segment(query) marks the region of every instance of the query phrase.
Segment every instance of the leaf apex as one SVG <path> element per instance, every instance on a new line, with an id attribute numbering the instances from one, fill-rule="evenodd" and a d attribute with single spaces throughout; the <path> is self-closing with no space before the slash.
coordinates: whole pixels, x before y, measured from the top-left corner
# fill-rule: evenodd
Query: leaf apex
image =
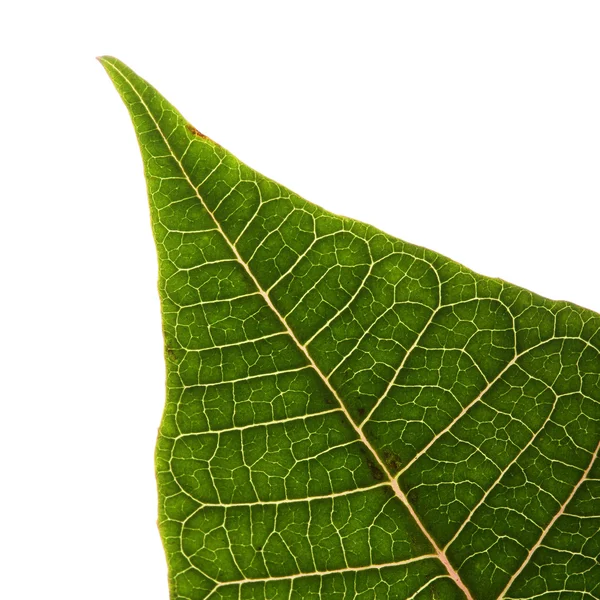
<path id="1" fill-rule="evenodd" d="M 114 57 L 109 55 L 103 55 L 99 56 L 94 57 L 103 65 L 108 62 L 118 60 Z"/>

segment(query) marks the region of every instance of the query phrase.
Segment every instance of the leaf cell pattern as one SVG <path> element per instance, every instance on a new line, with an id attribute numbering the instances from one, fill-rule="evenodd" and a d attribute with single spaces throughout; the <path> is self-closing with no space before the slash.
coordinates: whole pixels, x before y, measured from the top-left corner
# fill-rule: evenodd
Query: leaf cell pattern
<path id="1" fill-rule="evenodd" d="M 572 304 L 548 300 L 500 280 L 483 277 L 432 251 L 400 241 L 368 225 L 329 213 L 252 170 L 195 129 L 153 88 L 115 58 L 100 59 L 130 111 L 143 156 L 158 256 L 167 374 L 167 400 L 156 451 L 160 507 L 159 525 L 168 560 L 171 598 L 192 600 L 393 599 L 512 599 L 576 600 L 600 597 L 600 463 L 598 459 L 600 383 L 600 315 Z"/>

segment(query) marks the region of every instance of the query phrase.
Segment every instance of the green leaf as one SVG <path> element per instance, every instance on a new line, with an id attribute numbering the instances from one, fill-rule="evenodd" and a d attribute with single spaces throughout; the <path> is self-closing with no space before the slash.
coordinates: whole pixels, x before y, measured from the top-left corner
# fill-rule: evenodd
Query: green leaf
<path id="1" fill-rule="evenodd" d="M 142 151 L 158 254 L 167 376 L 167 400 L 156 451 L 161 533 L 168 561 L 172 599 L 459 599 L 528 598 L 566 600 L 600 597 L 600 463 L 597 457 L 600 428 L 600 315 L 574 305 L 549 300 L 503 281 L 484 277 L 434 252 L 400 241 L 370 226 L 326 212 L 251 169 L 192 127 L 157 91 L 118 60 L 104 56 L 102 62 L 130 112 Z"/>

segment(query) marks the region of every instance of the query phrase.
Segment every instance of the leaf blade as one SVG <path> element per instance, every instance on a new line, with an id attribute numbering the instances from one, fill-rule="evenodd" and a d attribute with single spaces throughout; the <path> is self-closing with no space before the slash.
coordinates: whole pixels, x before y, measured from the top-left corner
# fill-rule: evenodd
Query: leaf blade
<path id="1" fill-rule="evenodd" d="M 429 577 L 433 585 L 458 585 L 468 597 L 495 597 L 515 574 L 497 569 L 491 558 L 483 568 L 462 559 L 456 544 L 471 521 L 471 514 L 444 531 L 435 528 L 449 501 L 418 488 L 462 487 L 451 499 L 454 505 L 485 507 L 501 468 L 493 461 L 494 448 L 460 456 L 461 480 L 453 481 L 442 465 L 470 443 L 454 435 L 484 404 L 495 416 L 479 416 L 481 428 L 505 413 L 486 403 L 520 358 L 519 343 L 531 350 L 535 336 L 544 337 L 549 313 L 554 329 L 552 340 L 581 340 L 586 326 L 589 356 L 571 346 L 557 359 L 592 365 L 558 381 L 597 375 L 599 318 L 579 308 L 561 325 L 561 306 L 499 281 L 479 276 L 432 252 L 402 242 L 361 223 L 331 215 L 253 171 L 192 128 L 163 97 L 115 58 L 102 60 L 131 113 L 144 158 L 161 273 L 161 291 L 168 371 L 168 399 L 156 456 L 163 513 L 162 533 L 169 559 L 173 597 L 218 597 L 225 587 L 239 585 L 243 597 L 268 576 L 275 584 L 277 559 L 283 556 L 289 595 L 301 579 L 332 580 L 344 566 L 381 578 L 370 591 L 380 598 L 388 593 L 377 565 L 401 563 L 435 555 L 443 570 Z M 257 425 L 252 416 L 244 433 L 215 435 L 220 403 L 238 409 L 234 387 L 256 380 L 270 390 L 251 404 L 279 397 L 273 382 L 282 372 L 301 379 L 310 371 L 338 404 L 337 425 L 322 413 L 303 415 L 303 429 L 281 421 Z M 351 547 L 333 518 L 349 497 L 368 497 L 385 488 L 390 497 L 384 539 L 366 542 L 371 553 L 382 555 L 348 562 Z M 234 500 L 284 499 L 291 499 L 305 534 L 284 535 L 271 514 L 270 550 L 256 550 L 251 539 L 236 545 L 231 532 L 243 533 L 255 524 L 250 512 L 231 517 Z M 197 434 L 202 440 L 180 442 L 181 423 L 195 418 L 179 414 L 181 406 L 192 407 L 205 417 Z M 597 440 L 597 384 L 591 383 L 587 398 L 593 403 L 582 413 Z M 313 514 L 329 510 L 331 517 L 317 530 L 331 532 L 326 538 L 310 529 Z M 178 528 L 166 504 L 173 497 L 183 506 L 184 524 Z M 522 430 L 508 432 L 506 424 L 496 428 L 516 446 L 524 443 Z M 427 589 L 428 580 L 416 580 L 406 596 Z M 376 526 L 375 516 L 354 527 L 354 533 Z M 253 310 L 263 313 L 250 330 L 243 329 Z M 186 531 L 185 524 L 197 513 L 203 522 Z M 218 386 L 217 400 L 206 399 L 208 385 Z M 204 507 L 209 498 L 217 500 L 209 520 Z M 340 443 L 317 442 L 321 430 Z M 438 545 L 451 539 L 448 560 Z M 542 308 L 527 320 L 524 316 L 537 302 Z M 207 260 L 206 248 L 214 247 L 215 263 Z M 362 455 L 360 467 L 342 467 Z M 552 360 L 555 351 L 530 359 Z M 266 316 L 270 311 L 280 321 L 281 329 Z M 219 531 L 207 543 L 204 531 Z M 565 330 L 564 338 L 556 338 L 557 325 Z M 330 474 L 345 472 L 334 485 Z M 247 303 L 252 295 L 259 304 L 252 309 Z M 288 511 L 279 524 L 294 521 Z M 529 382 L 533 380 L 527 368 L 519 364 Z M 469 481 L 470 471 L 482 481 Z M 309 496 L 325 490 L 314 502 Z M 432 470 L 432 481 L 421 481 Z M 399 549 L 409 539 L 411 548 Z"/>

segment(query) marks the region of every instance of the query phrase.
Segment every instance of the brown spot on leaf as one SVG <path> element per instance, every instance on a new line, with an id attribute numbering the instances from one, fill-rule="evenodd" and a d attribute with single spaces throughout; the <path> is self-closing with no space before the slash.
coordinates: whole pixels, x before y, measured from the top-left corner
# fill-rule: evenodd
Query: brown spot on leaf
<path id="1" fill-rule="evenodd" d="M 202 133 L 192 125 L 188 123 L 187 125 L 186 123 L 186 128 L 192 133 L 197 136 L 203 139 L 209 139 L 207 136 Z"/>
<path id="2" fill-rule="evenodd" d="M 386 450 L 383 454 L 384 462 L 389 468 L 392 472 L 397 472 L 400 468 L 402 464 L 400 457 L 394 452 L 390 450 Z"/>
<path id="3" fill-rule="evenodd" d="M 384 475 L 380 468 L 372 461 L 368 459 L 367 463 L 372 475 L 375 480 L 380 481 L 383 479 Z"/>
<path id="4" fill-rule="evenodd" d="M 366 447 L 361 444 L 360 449 L 359 450 L 364 457 L 366 464 L 375 480 L 381 481 L 384 477 L 384 473 L 379 467 L 374 460 L 373 457 Z"/>

